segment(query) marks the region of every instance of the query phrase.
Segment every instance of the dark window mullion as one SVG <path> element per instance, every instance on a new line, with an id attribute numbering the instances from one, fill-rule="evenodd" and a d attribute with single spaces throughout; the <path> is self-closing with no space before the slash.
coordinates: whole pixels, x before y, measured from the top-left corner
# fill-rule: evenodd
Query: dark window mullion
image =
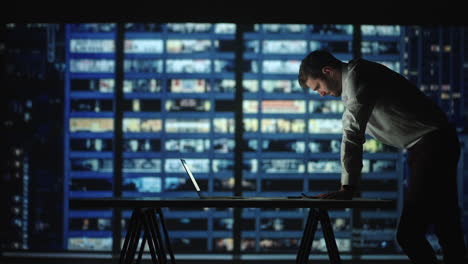
<path id="1" fill-rule="evenodd" d="M 122 186 L 123 178 L 122 174 L 123 154 L 123 132 L 122 128 L 123 118 L 123 91 L 124 69 L 124 50 L 125 28 L 123 22 L 119 22 L 116 27 L 115 48 L 115 80 L 114 103 L 114 142 L 113 175 L 114 173 L 113 184 L 113 198 L 122 198 Z M 113 223 L 112 221 L 113 228 L 113 261 L 117 261 L 120 253 L 120 248 L 122 233 L 121 221 L 122 217 L 121 210 L 120 208 L 113 208 Z"/>
<path id="2" fill-rule="evenodd" d="M 243 97 L 243 67 L 244 41 L 244 34 L 248 25 L 240 24 L 236 24 L 236 30 L 235 41 L 236 45 L 235 56 L 235 82 L 236 86 L 235 95 L 235 106 L 234 110 L 235 122 L 235 148 L 234 157 L 235 161 L 234 166 L 234 178 L 235 182 L 234 189 L 234 195 L 242 195 L 242 180 L 243 158 L 242 146 L 243 134 L 243 111 L 242 107 Z M 234 208 L 233 216 L 234 220 L 233 233 L 234 249 L 233 247 L 234 263 L 240 263 L 241 230 L 242 208 Z"/>

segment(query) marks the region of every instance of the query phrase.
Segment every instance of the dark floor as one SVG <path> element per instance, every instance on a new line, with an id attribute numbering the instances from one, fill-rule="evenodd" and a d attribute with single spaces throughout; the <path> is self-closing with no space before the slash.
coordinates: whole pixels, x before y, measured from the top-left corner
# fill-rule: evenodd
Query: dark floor
<path id="1" fill-rule="evenodd" d="M 59 253 L 9 252 L 2 252 L 0 258 L 0 263 L 5 264 L 20 264 L 24 263 L 45 264 L 103 264 L 108 264 L 118 263 L 118 258 L 113 260 L 110 254 L 88 253 Z M 240 263 L 245 264 L 274 264 L 278 263 L 285 264 L 291 264 L 295 263 L 294 255 L 243 255 L 240 260 L 233 259 L 232 255 L 214 254 L 209 255 L 205 254 L 195 255 L 181 254 L 175 256 L 177 264 L 228 264 Z M 342 264 L 391 264 L 411 264 L 404 255 L 369 255 L 353 258 L 349 255 L 341 255 Z M 329 263 L 328 255 L 316 255 L 310 257 L 310 263 L 318 264 Z M 145 254 L 141 263 L 146 264 L 152 263 L 149 254 Z"/>

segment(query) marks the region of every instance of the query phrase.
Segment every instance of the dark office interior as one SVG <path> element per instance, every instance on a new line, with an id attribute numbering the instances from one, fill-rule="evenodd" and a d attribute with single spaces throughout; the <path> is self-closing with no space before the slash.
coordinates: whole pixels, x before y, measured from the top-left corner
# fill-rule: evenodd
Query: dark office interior
<path id="1" fill-rule="evenodd" d="M 15 3 L 1 10 L 0 41 L 1 81 L 0 114 L 0 263 L 117 263 L 131 222 L 132 209 L 84 208 L 74 206 L 74 200 L 101 198 L 197 198 L 197 194 L 179 159 L 185 159 L 196 177 L 200 188 L 206 195 L 227 196 L 233 195 L 279 197 L 318 194 L 338 189 L 341 174 L 340 151 L 343 106 L 339 99 L 304 93 L 297 80 L 299 65 L 306 54 L 317 49 L 326 49 L 343 61 L 362 58 L 381 63 L 409 80 L 441 107 L 457 131 L 461 149 L 457 177 L 461 222 L 468 242 L 468 24 L 462 5 L 407 6 L 402 2 L 364 4 L 307 2 L 285 3 L 228 3 L 215 1 L 200 3 L 72 3 Z M 245 208 L 177 206 L 163 208 L 165 228 L 177 263 L 297 263 L 297 254 L 310 210 L 306 208 Z M 364 146 L 360 198 L 389 200 L 392 204 L 383 208 L 331 208 L 328 213 L 342 263 L 411 263 L 398 245 L 395 236 L 408 177 L 407 153 L 368 137 Z M 330 263 L 328 243 L 319 224 L 310 250 L 309 263 Z M 426 236 L 442 264 L 441 247 L 431 230 Z M 148 244 L 142 256 L 141 263 L 155 263 Z"/>

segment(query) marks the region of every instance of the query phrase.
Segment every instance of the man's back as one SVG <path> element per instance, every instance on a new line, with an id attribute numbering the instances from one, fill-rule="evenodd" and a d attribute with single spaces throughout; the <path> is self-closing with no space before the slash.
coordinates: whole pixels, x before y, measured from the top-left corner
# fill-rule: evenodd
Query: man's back
<path id="1" fill-rule="evenodd" d="M 366 132 L 383 143 L 400 148 L 405 148 L 411 145 L 419 138 L 423 135 L 447 124 L 447 119 L 445 114 L 435 103 L 404 77 L 397 73 L 380 64 L 362 59 L 359 59 L 350 61 L 346 78 L 343 83 L 343 91 L 342 95 L 345 106 L 349 106 L 353 104 L 374 104 L 367 123 Z"/>

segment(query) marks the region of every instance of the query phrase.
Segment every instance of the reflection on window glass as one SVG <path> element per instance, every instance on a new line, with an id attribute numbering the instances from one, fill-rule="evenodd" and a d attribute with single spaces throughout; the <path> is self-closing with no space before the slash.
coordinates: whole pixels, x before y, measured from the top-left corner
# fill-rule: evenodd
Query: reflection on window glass
<path id="1" fill-rule="evenodd" d="M 375 41 L 373 42 L 367 41 L 363 41 L 361 45 L 361 50 L 362 54 L 367 55 L 377 55 L 396 54 L 400 54 L 400 43 L 396 42 L 379 42 Z"/>
<path id="2" fill-rule="evenodd" d="M 302 24 L 263 24 L 262 27 L 263 31 L 267 33 L 304 33 L 306 30 L 306 25 Z"/>
<path id="3" fill-rule="evenodd" d="M 351 249 L 351 239 L 345 238 L 335 238 L 337 246 L 339 252 L 349 252 Z M 315 251 L 322 252 L 326 252 L 328 251 L 325 239 L 321 238 L 323 239 L 318 240 L 314 240 L 312 247 L 312 250 Z"/>
<path id="4" fill-rule="evenodd" d="M 79 158 L 72 158 L 70 159 L 71 169 L 73 171 L 83 171 L 94 172 L 112 172 L 113 170 L 113 160 L 109 159 L 101 159 Z"/>
<path id="5" fill-rule="evenodd" d="M 265 231 L 284 231 L 297 230 L 301 230 L 303 229 L 302 224 L 302 219 L 273 218 L 269 218 L 267 219 L 263 218 L 260 222 L 260 230 Z"/>
<path id="6" fill-rule="evenodd" d="M 233 73 L 235 69 L 234 60 L 214 60 L 214 72 L 219 73 Z"/>
<path id="7" fill-rule="evenodd" d="M 311 51 L 323 49 L 327 50 L 332 53 L 351 53 L 352 51 L 352 43 L 350 40 L 342 41 L 335 41 L 337 40 L 331 41 L 319 41 L 314 40 L 310 41 L 309 46 Z"/>
<path id="8" fill-rule="evenodd" d="M 302 93 L 302 89 L 297 80 L 263 80 L 262 83 L 262 88 L 264 92 L 269 93 Z"/>
<path id="9" fill-rule="evenodd" d="M 214 132 L 217 133 L 229 133 L 231 134 L 235 132 L 235 126 L 234 119 L 232 118 L 215 118 L 213 122 L 214 124 Z"/>
<path id="10" fill-rule="evenodd" d="M 200 153 L 208 151 L 210 148 L 210 140 L 208 139 L 166 139 L 165 142 L 165 150 L 169 152 L 173 152 L 192 153 L 197 152 L 195 153 Z"/>
<path id="11" fill-rule="evenodd" d="M 161 160 L 157 159 L 139 158 L 135 158 L 137 159 L 124 159 L 123 162 L 123 172 L 147 172 L 160 173 L 161 171 Z"/>
<path id="12" fill-rule="evenodd" d="M 297 60 L 263 60 L 262 63 L 263 71 L 261 72 L 268 74 L 297 74 L 299 70 L 300 64 L 301 61 Z"/>
<path id="13" fill-rule="evenodd" d="M 341 140 L 314 140 L 309 142 L 309 149 L 311 153 L 339 153 L 341 148 Z"/>
<path id="14" fill-rule="evenodd" d="M 133 79 L 131 80 L 124 80 L 123 89 L 124 93 L 153 93 L 160 92 L 161 90 L 161 81 L 156 79 Z"/>
<path id="15" fill-rule="evenodd" d="M 170 133 L 208 133 L 210 130 L 210 120 L 208 119 L 167 119 L 165 123 L 165 132 Z"/>
<path id="16" fill-rule="evenodd" d="M 236 30 L 236 24 L 232 23 L 216 23 L 218 24 L 214 24 L 214 32 L 217 34 L 235 34 Z"/>
<path id="17" fill-rule="evenodd" d="M 301 114 L 305 113 L 305 101 L 301 100 L 262 100 L 261 105 L 262 113 L 266 113 L 287 114 Z"/>
<path id="18" fill-rule="evenodd" d="M 301 173 L 305 172 L 305 165 L 303 160 L 295 159 L 265 159 L 261 160 L 261 167 L 263 172 L 268 173 Z"/>
<path id="19" fill-rule="evenodd" d="M 342 121 L 339 119 L 310 119 L 309 122 L 309 133 L 323 133 L 328 134 L 326 133 L 334 134 L 338 134 L 342 133 Z"/>
<path id="20" fill-rule="evenodd" d="M 168 23 L 167 25 L 166 23 L 167 30 L 168 32 L 175 33 L 207 33 L 211 31 L 212 29 L 212 24 L 206 23 Z"/>
<path id="21" fill-rule="evenodd" d="M 256 60 L 250 59 L 244 59 L 243 61 L 242 68 L 242 72 L 245 73 L 255 73 L 253 74 L 259 73 L 258 66 L 258 64 Z"/>
<path id="22" fill-rule="evenodd" d="M 313 173 L 341 173 L 341 162 L 338 160 L 309 160 L 308 165 L 308 172 Z M 370 172 L 370 161 L 368 160 L 363 160 L 362 165 L 363 163 L 362 173 L 366 173 Z"/>
<path id="23" fill-rule="evenodd" d="M 162 129 L 162 121 L 159 119 L 154 119 L 132 118 L 124 118 L 123 121 L 123 131 L 126 132 L 160 132 Z"/>
<path id="24" fill-rule="evenodd" d="M 380 172 L 395 172 L 396 170 L 396 161 L 394 160 L 371 160 L 370 163 L 370 170 L 369 172 L 379 173 Z"/>
<path id="25" fill-rule="evenodd" d="M 182 218 L 168 218 L 165 220 L 166 224 L 168 230 L 206 230 L 207 228 L 208 222 L 207 224 L 207 219 L 201 219 L 184 217 Z"/>
<path id="26" fill-rule="evenodd" d="M 161 143 L 159 139 L 124 139 L 123 148 L 124 152 L 159 152 L 161 149 Z"/>
<path id="27" fill-rule="evenodd" d="M 398 36 L 401 34 L 400 31 L 400 26 L 396 25 L 361 25 L 361 30 L 363 35 L 365 36 L 369 35 L 370 36 Z"/>
<path id="28" fill-rule="evenodd" d="M 166 104 L 165 105 L 166 111 L 171 112 L 209 112 L 211 108 L 211 103 L 209 100 L 197 99 L 190 99 L 186 98 L 188 99 L 182 99 L 166 100 Z"/>
<path id="29" fill-rule="evenodd" d="M 257 132 L 258 130 L 258 119 L 252 118 L 245 118 L 243 121 L 243 125 L 245 132 Z"/>
<path id="30" fill-rule="evenodd" d="M 261 185 L 262 191 L 269 192 L 281 191 L 280 192 L 284 191 L 301 192 L 303 188 L 303 180 L 292 179 L 276 180 L 266 179 L 262 179 L 261 181 Z"/>
<path id="31" fill-rule="evenodd" d="M 257 173 L 258 171 L 258 160 L 254 159 L 244 159 L 243 164 L 243 170 L 244 172 L 253 173 Z"/>
<path id="32" fill-rule="evenodd" d="M 209 89 L 209 81 L 204 79 L 172 79 L 168 81 L 168 91 L 172 93 L 204 93 L 208 91 Z"/>
<path id="33" fill-rule="evenodd" d="M 308 163 L 308 172 L 311 173 L 341 173 L 341 162 L 337 160 L 336 161 L 328 160 L 310 160 Z"/>
<path id="34" fill-rule="evenodd" d="M 69 187 L 71 192 L 72 191 L 78 191 L 82 192 L 93 191 L 112 191 L 112 180 L 110 179 L 72 179 Z"/>
<path id="35" fill-rule="evenodd" d="M 247 40 L 243 42 L 245 43 L 244 44 L 245 52 L 250 53 L 259 53 L 259 41 L 257 40 Z"/>
<path id="36" fill-rule="evenodd" d="M 211 61 L 208 59 L 167 59 L 166 62 L 166 72 L 169 73 L 210 73 L 211 71 Z"/>
<path id="37" fill-rule="evenodd" d="M 232 252 L 233 250 L 234 245 L 233 241 L 234 242 L 232 238 L 218 238 L 214 239 L 214 251 L 219 252 Z"/>
<path id="38" fill-rule="evenodd" d="M 106 151 L 112 151 L 113 147 L 113 144 L 112 139 L 89 138 L 83 139 L 80 138 L 76 139 L 72 138 L 71 140 L 70 138 L 70 149 L 73 151 L 95 151 L 99 152 Z"/>
<path id="39" fill-rule="evenodd" d="M 234 170 L 234 160 L 230 159 L 229 160 L 225 159 L 213 159 L 212 162 L 212 171 L 215 172 L 233 172 Z"/>
<path id="40" fill-rule="evenodd" d="M 218 139 L 213 139 L 213 151 L 216 153 L 234 153 L 235 143 L 234 139 L 222 138 L 216 138 Z"/>
<path id="41" fill-rule="evenodd" d="M 124 179 L 123 188 L 124 191 L 133 191 L 143 193 L 159 193 L 162 191 L 162 187 L 161 178 L 157 177 L 140 177 L 136 178 L 128 178 Z"/>
<path id="42" fill-rule="evenodd" d="M 162 32 L 162 24 L 154 23 L 126 23 L 125 26 L 125 31 L 128 32 Z"/>
<path id="43" fill-rule="evenodd" d="M 130 111 L 137 112 L 160 112 L 161 110 L 161 102 L 158 98 L 158 100 L 150 99 L 124 99 L 123 106 L 123 110 L 126 112 Z"/>
<path id="44" fill-rule="evenodd" d="M 259 88 L 259 81 L 257 80 L 243 80 L 243 91 L 246 92 L 254 93 L 258 92 Z"/>
<path id="45" fill-rule="evenodd" d="M 258 111 L 258 101 L 254 100 L 244 100 L 243 103 L 243 112 L 246 113 L 257 113 Z"/>
<path id="46" fill-rule="evenodd" d="M 115 49 L 114 40 L 110 39 L 71 39 L 70 42 L 70 52 L 73 53 L 111 53 L 115 52 Z"/>
<path id="47" fill-rule="evenodd" d="M 71 250 L 78 250 L 105 251 L 111 251 L 112 247 L 112 238 L 98 238 L 90 237 L 84 236 L 86 237 L 69 237 L 68 240 L 68 249 Z"/>
<path id="48" fill-rule="evenodd" d="M 216 92 L 229 93 L 233 93 L 235 90 L 236 84 L 235 86 L 235 81 L 231 79 L 221 79 L 223 80 L 216 79 L 215 81 L 214 79 L 214 84 L 213 91 Z"/>
<path id="49" fill-rule="evenodd" d="M 282 239 L 274 238 L 260 238 L 260 242 L 259 244 L 261 253 L 262 252 L 275 252 L 290 251 L 295 249 L 299 247 L 299 243 L 300 241 L 296 238 L 280 238 Z"/>
<path id="50" fill-rule="evenodd" d="M 300 153 L 304 153 L 305 149 L 305 141 L 293 140 L 269 140 L 265 139 L 263 140 L 262 141 L 262 151 L 265 152 L 287 152 Z"/>
<path id="51" fill-rule="evenodd" d="M 71 85 L 70 89 L 74 92 L 93 92 L 110 93 L 114 91 L 114 85 L 115 87 L 114 79 L 74 79 L 70 81 Z"/>
<path id="52" fill-rule="evenodd" d="M 125 40 L 124 47 L 124 51 L 125 53 L 134 54 L 141 54 L 162 53 L 163 51 L 163 40 L 159 39 L 132 39 L 130 40 Z"/>
<path id="53" fill-rule="evenodd" d="M 305 124 L 304 120 L 300 119 L 262 119 L 261 122 L 261 128 L 263 133 L 304 133 L 305 131 Z"/>
<path id="54" fill-rule="evenodd" d="M 311 25 L 311 33 L 315 33 L 329 35 L 335 34 L 338 35 L 352 35 L 353 31 L 353 26 L 351 25 L 347 25 L 327 24 L 313 24 L 315 25 Z"/>
<path id="55" fill-rule="evenodd" d="M 230 177 L 228 178 L 218 179 L 214 179 L 213 187 L 214 191 L 232 191 L 234 190 L 235 180 L 234 182 L 234 177 Z M 242 190 L 245 191 L 255 191 L 256 189 L 256 181 L 254 180 L 242 180 Z"/>
<path id="56" fill-rule="evenodd" d="M 242 144 L 242 150 L 245 152 L 256 152 L 258 149 L 258 140 L 254 139 L 250 139 L 248 140 L 243 140 Z"/>
<path id="57" fill-rule="evenodd" d="M 72 99 L 70 103 L 71 112 L 112 112 L 113 110 L 113 105 L 112 100 L 104 100 L 84 99 Z"/>
<path id="58" fill-rule="evenodd" d="M 69 221 L 69 226 L 70 230 L 77 231 L 84 231 L 88 230 L 99 231 L 111 231 L 111 219 L 107 218 L 95 218 L 87 217 L 85 218 L 70 218 Z"/>
<path id="59" fill-rule="evenodd" d="M 186 191 L 193 193 L 193 197 L 197 196 L 196 191 L 194 184 L 190 180 L 188 175 L 185 175 L 185 176 L 181 178 L 177 177 L 166 177 L 165 180 L 164 190 L 167 191 L 173 192 Z M 206 179 L 201 179 L 195 175 L 197 183 L 202 192 L 206 192 L 208 184 L 208 180 Z M 192 210 L 194 209 L 189 209 Z"/>
<path id="60" fill-rule="evenodd" d="M 344 111 L 344 105 L 341 101 L 335 100 L 313 100 L 309 101 L 309 112 L 312 113 L 325 113 L 323 114 L 330 113 L 343 113 Z"/>
<path id="61" fill-rule="evenodd" d="M 185 159 L 187 163 L 188 166 L 194 174 L 197 173 L 209 173 L 210 171 L 209 160 L 207 159 Z M 181 163 L 180 159 L 166 159 L 165 162 L 165 172 L 172 173 L 184 173 L 185 175 L 185 171 Z"/>
<path id="62" fill-rule="evenodd" d="M 210 50 L 211 45 L 211 41 L 210 40 L 206 40 L 184 39 L 180 40 L 174 39 L 168 39 L 166 43 L 166 49 L 168 53 L 195 53 L 206 52 Z"/>
<path id="63" fill-rule="evenodd" d="M 264 40 L 263 43 L 263 53 L 267 54 L 271 53 L 282 54 L 302 54 L 306 53 L 307 49 L 307 45 L 305 40 Z"/>
<path id="64" fill-rule="evenodd" d="M 106 32 L 110 32 L 115 31 L 116 27 L 116 23 L 81 23 L 79 24 L 71 24 L 71 31 L 74 32 L 86 32 L 93 33 Z"/>
<path id="65" fill-rule="evenodd" d="M 70 59 L 69 64 L 70 62 L 70 72 L 75 73 L 113 73 L 115 69 L 115 64 L 114 60 L 108 59 Z"/>
<path id="66" fill-rule="evenodd" d="M 113 118 L 70 118 L 70 132 L 109 132 L 113 131 Z"/>
<path id="67" fill-rule="evenodd" d="M 163 60 L 151 59 L 125 59 L 124 62 L 124 71 L 127 73 L 162 73 Z"/>
<path id="68" fill-rule="evenodd" d="M 176 239 L 172 239 L 171 244 L 173 248 L 177 248 L 178 252 L 195 253 L 203 252 L 207 251 L 207 239 L 205 238 L 174 238 Z"/>

